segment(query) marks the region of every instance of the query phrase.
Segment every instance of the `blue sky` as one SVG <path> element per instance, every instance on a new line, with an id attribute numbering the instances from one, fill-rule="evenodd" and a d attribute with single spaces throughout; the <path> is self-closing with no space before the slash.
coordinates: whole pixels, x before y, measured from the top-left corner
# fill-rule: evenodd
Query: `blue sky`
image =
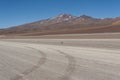
<path id="1" fill-rule="evenodd" d="M 0 28 L 2 28 L 14 26 L 27 23 L 32 22 L 43 19 L 45 19 L 56 16 L 62 13 L 66 13 L 71 14 L 77 16 L 83 15 L 83 14 L 98 18 L 116 17 L 119 17 L 120 15 L 120 0 L 0 0 Z"/>

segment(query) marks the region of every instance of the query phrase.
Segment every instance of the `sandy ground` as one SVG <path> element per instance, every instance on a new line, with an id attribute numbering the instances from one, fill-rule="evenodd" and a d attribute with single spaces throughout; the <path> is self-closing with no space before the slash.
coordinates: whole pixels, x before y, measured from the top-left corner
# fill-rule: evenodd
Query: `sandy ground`
<path id="1" fill-rule="evenodd" d="M 1 39 L 0 42 L 0 80 L 119 80 L 120 78 L 120 40 L 118 39 Z"/>
<path id="2" fill-rule="evenodd" d="M 17 39 L 15 38 L 20 39 L 120 39 L 120 33 L 93 33 L 89 34 L 85 33 L 87 34 L 62 34 L 50 35 L 46 35 L 32 36 L 23 36 L 9 35 L 5 36 L 7 35 L 0 35 L 0 39 L 4 39 L 2 38 L 7 39 L 12 39 L 10 38 L 14 39 L 12 38 Z"/>

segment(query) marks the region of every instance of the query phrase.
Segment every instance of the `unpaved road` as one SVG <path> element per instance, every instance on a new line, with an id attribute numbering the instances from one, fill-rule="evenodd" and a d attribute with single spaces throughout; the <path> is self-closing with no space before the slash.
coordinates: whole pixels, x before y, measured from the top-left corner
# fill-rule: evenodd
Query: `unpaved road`
<path id="1" fill-rule="evenodd" d="M 69 40 L 65 39 L 19 39 L 1 39 L 0 42 L 0 80 L 120 80 L 120 40 L 118 39 L 73 39 Z"/>

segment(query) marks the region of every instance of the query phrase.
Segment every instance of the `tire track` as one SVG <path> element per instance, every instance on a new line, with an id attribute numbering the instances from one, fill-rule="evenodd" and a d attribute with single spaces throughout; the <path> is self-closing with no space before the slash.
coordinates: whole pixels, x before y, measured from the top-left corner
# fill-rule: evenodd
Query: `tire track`
<path id="1" fill-rule="evenodd" d="M 65 69 L 65 74 L 63 76 L 59 77 L 57 77 L 59 78 L 55 80 L 70 80 L 70 76 L 72 75 L 75 70 L 76 64 L 75 58 L 72 56 L 68 54 L 63 52 L 60 50 L 52 49 L 54 50 L 65 56 L 68 60 L 68 64 L 66 70 Z"/>
<path id="2" fill-rule="evenodd" d="M 44 64 L 46 62 L 47 58 L 45 57 L 47 57 L 45 53 L 37 49 L 30 47 L 26 47 L 34 50 L 37 50 L 41 55 L 42 56 L 39 60 L 37 64 L 30 69 L 27 70 L 22 73 L 17 75 L 17 76 L 10 80 L 18 80 L 22 79 L 29 80 L 24 77 L 26 76 L 39 68 L 40 68 L 40 66 Z"/>

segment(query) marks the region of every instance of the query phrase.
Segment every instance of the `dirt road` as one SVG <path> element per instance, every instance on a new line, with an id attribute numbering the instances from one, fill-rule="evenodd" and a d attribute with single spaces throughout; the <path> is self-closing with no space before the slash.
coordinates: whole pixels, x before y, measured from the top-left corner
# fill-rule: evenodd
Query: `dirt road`
<path id="1" fill-rule="evenodd" d="M 69 40 L 65 39 L 7 39 L 3 39 L 1 40 L 0 41 L 0 80 L 119 80 L 120 78 L 120 40 L 118 39 L 73 39 Z"/>

